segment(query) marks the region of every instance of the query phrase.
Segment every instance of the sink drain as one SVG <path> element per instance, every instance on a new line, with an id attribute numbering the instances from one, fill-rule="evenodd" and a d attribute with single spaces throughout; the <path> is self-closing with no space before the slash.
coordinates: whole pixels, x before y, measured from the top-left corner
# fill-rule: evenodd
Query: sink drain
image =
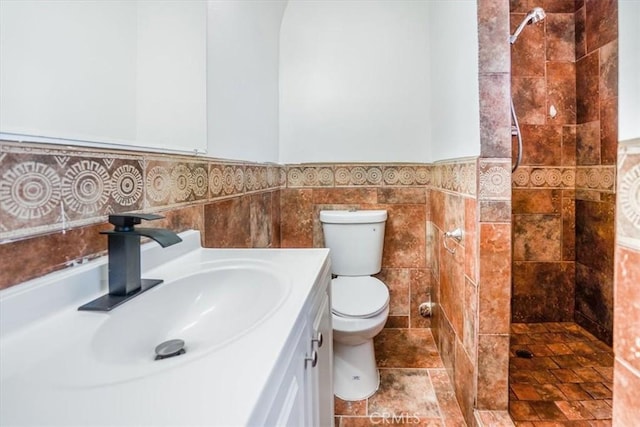
<path id="1" fill-rule="evenodd" d="M 173 339 L 164 342 L 155 347 L 155 351 L 156 355 L 155 360 L 160 360 L 181 355 L 187 352 L 184 347 L 185 343 L 182 339 Z"/>

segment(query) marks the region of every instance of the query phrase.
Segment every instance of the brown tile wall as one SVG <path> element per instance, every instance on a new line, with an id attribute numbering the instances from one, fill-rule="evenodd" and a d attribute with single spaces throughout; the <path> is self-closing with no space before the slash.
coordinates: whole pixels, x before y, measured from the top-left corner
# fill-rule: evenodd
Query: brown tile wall
<path id="1" fill-rule="evenodd" d="M 620 142 L 618 150 L 618 195 L 616 214 L 616 236 L 614 285 L 615 289 L 614 344 L 615 363 L 614 370 L 613 417 L 614 425 L 627 426 L 636 425 L 640 417 L 640 406 L 636 392 L 640 389 L 640 310 L 640 290 L 639 286 L 640 282 L 640 204 L 638 198 L 638 192 L 640 188 L 640 138 L 634 141 Z"/>
<path id="2" fill-rule="evenodd" d="M 512 205 L 513 219 L 513 280 L 512 318 L 513 322 L 574 321 L 575 251 L 576 110 L 575 9 L 573 0 L 537 2 L 512 0 L 510 14 L 512 33 L 533 6 L 542 6 L 547 14 L 545 20 L 537 24 L 527 25 L 512 48 L 512 91 L 523 140 L 522 164 L 513 175 Z M 549 111 L 552 105 L 558 114 L 552 118 Z"/>
<path id="3" fill-rule="evenodd" d="M 275 165 L 220 161 L 192 156 L 163 155 L 137 152 L 105 151 L 38 144 L 29 144 L 0 141 L 0 289 L 64 268 L 83 259 L 90 259 L 105 254 L 107 239 L 98 233 L 111 227 L 106 221 L 108 214 L 127 212 L 158 212 L 166 217 L 149 225 L 155 227 L 166 227 L 178 232 L 190 229 L 202 230 L 205 245 L 220 247 L 278 247 L 280 238 L 279 219 L 279 189 L 285 181 L 281 166 Z"/>
<path id="4" fill-rule="evenodd" d="M 384 209 L 388 212 L 383 253 L 382 270 L 377 276 L 386 283 L 390 290 L 390 313 L 386 328 L 425 328 L 430 326 L 430 319 L 419 316 L 418 307 L 422 302 L 427 302 L 432 292 L 432 275 L 426 263 L 426 225 L 430 215 L 430 193 L 428 186 L 437 179 L 430 165 L 392 164 L 306 164 L 286 166 L 287 186 L 281 192 L 281 247 L 324 247 L 321 223 L 319 219 L 319 211 L 327 209 Z"/>
<path id="5" fill-rule="evenodd" d="M 617 27 L 617 0 L 587 0 L 575 11 L 576 27 L 576 160 L 577 168 L 576 179 L 575 224 L 576 228 L 575 253 L 576 266 L 575 295 L 575 320 L 590 332 L 611 345 L 613 338 L 613 308 L 615 189 L 615 181 L 617 149 L 617 86 L 618 64 Z"/>

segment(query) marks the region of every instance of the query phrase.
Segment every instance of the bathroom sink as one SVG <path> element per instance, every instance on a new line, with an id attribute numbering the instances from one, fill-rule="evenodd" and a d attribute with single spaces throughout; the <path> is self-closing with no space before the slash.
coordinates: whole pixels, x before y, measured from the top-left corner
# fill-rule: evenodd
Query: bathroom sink
<path id="1" fill-rule="evenodd" d="M 201 247 L 201 234 L 195 231 L 180 233 L 182 243 L 165 248 L 151 242 L 142 246 L 142 276 L 147 279 L 161 279 L 165 281 L 108 312 L 77 310 L 80 306 L 106 293 L 107 259 L 97 259 L 0 292 L 0 379 L 0 425 L 58 425 L 75 426 L 100 425 L 212 425 L 257 425 L 253 420 L 267 415 L 262 412 L 280 385 L 274 373 L 285 366 L 293 342 L 297 342 L 306 314 L 315 298 L 312 290 L 329 280 L 328 249 L 210 249 Z M 156 361 L 156 346 L 171 340 L 184 340 L 185 353 Z"/>
<path id="2" fill-rule="evenodd" d="M 286 273 L 265 262 L 247 259 L 238 259 L 172 266 L 172 273 L 162 268 L 148 273 L 155 276 L 169 278 L 165 282 L 109 312 L 77 312 L 79 322 L 96 323 L 89 337 L 71 351 L 67 349 L 56 353 L 53 363 L 60 368 L 42 375 L 53 383 L 65 387 L 93 387 L 110 384 L 115 384 L 177 368 L 222 348 L 248 334 L 278 309 L 291 291 L 291 281 Z M 183 340 L 185 353 L 156 361 L 156 346 L 171 340 Z"/>
<path id="3" fill-rule="evenodd" d="M 185 342 L 186 355 L 181 355 L 183 360 L 222 347 L 231 341 L 240 338 L 262 320 L 277 309 L 289 290 L 289 281 L 282 273 L 278 273 L 267 264 L 246 260 L 239 260 L 200 266 L 201 270 L 160 286 L 123 305 L 109 314 L 109 318 L 98 329 L 91 343 L 92 356 L 101 362 L 112 364 L 158 364 L 166 361 L 155 361 L 155 347 L 168 340 L 179 339 Z"/>

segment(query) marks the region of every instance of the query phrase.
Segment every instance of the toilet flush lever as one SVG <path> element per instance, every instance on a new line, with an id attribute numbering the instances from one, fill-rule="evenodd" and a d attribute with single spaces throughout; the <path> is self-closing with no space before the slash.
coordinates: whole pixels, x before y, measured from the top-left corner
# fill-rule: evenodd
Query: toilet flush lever
<path id="1" fill-rule="evenodd" d="M 456 248 L 450 248 L 447 244 L 447 239 L 450 238 L 455 240 L 459 243 L 462 239 L 463 235 L 463 232 L 461 228 L 456 228 L 456 229 L 445 232 L 444 231 L 444 235 L 443 244 L 446 250 L 452 254 L 455 254 L 456 250 Z"/>

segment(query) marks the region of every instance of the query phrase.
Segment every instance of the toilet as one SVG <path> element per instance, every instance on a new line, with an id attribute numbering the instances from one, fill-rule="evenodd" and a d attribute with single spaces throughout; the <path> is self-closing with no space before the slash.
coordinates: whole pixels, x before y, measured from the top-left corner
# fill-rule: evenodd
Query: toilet
<path id="1" fill-rule="evenodd" d="M 352 401 L 366 399 L 375 393 L 379 386 L 379 374 L 375 359 L 373 339 L 383 328 L 389 313 L 389 292 L 387 286 L 380 280 L 370 275 L 380 272 L 381 265 L 385 225 L 388 213 L 384 210 L 360 210 L 356 211 L 334 210 L 320 212 L 320 219 L 324 233 L 325 247 L 329 248 L 332 268 L 334 278 L 331 283 L 334 350 L 334 394 L 342 400 Z"/>

